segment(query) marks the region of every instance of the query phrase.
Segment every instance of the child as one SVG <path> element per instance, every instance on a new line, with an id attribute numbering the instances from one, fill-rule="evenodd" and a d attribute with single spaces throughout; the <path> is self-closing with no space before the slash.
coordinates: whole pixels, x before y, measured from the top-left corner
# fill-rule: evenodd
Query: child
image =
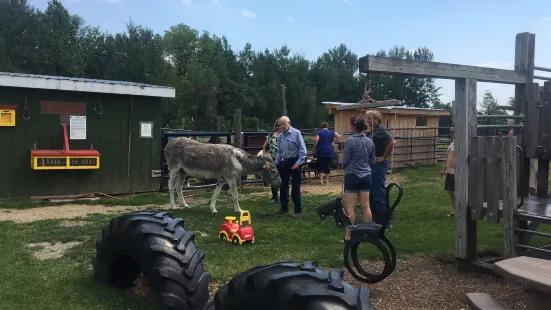
<path id="1" fill-rule="evenodd" d="M 445 154 L 445 162 L 443 168 L 440 173 L 440 177 L 443 178 L 445 174 L 445 182 L 444 189 L 447 190 L 452 200 L 452 213 L 449 214 L 449 217 L 454 217 L 455 211 L 454 197 L 455 195 L 455 181 L 454 176 L 455 170 L 454 157 L 455 159 L 454 151 L 455 153 L 454 146 L 454 131 L 455 133 L 454 127 L 450 127 L 450 135 L 451 143 L 448 148 Z"/>

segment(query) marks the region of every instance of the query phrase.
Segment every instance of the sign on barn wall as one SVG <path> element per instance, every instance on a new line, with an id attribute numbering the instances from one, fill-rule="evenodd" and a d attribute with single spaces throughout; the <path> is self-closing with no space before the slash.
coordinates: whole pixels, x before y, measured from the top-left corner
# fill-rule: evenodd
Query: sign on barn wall
<path id="1" fill-rule="evenodd" d="M 86 102 L 71 102 L 49 101 L 41 101 L 41 114 L 59 114 L 82 115 L 86 115 Z"/>
<path id="2" fill-rule="evenodd" d="M 86 138 L 86 116 L 72 115 L 70 115 L 70 120 L 69 124 L 70 132 L 70 139 L 73 140 L 85 140 Z"/>

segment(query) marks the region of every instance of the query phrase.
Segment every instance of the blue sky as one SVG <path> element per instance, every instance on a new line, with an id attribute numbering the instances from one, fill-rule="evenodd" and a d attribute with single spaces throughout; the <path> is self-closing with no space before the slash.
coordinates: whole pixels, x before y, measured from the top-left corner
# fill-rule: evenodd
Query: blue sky
<path id="1" fill-rule="evenodd" d="M 172 25 L 183 23 L 199 30 L 205 30 L 220 36 L 225 35 L 234 49 L 240 50 L 248 40 L 255 49 L 276 48 L 286 44 L 293 50 L 312 60 L 316 59 L 320 54 L 341 43 L 345 44 L 359 56 L 374 53 L 381 49 L 388 49 L 395 45 L 401 45 L 413 49 L 424 45 L 435 53 L 435 61 L 509 69 L 513 69 L 515 34 L 527 31 L 536 34 L 536 65 L 551 67 L 551 2 L 547 0 L 516 1 L 510 0 L 466 0 L 458 1 L 432 0 L 408 1 L 334 0 L 281 0 L 275 1 L 243 0 L 61 0 L 68 10 L 83 17 L 87 23 L 111 32 L 125 31 L 125 25 L 131 18 L 134 23 L 146 26 L 161 34 Z M 503 105 L 514 92 L 514 86 L 483 83 L 478 83 L 478 98 L 480 102 L 485 89 L 491 90 Z M 447 102 L 454 98 L 454 82 L 449 80 L 437 80 L 437 84 L 442 87 L 442 101 Z M 29 2 L 41 9 L 46 8 L 47 0 L 30 0 Z M 538 72 L 535 74 L 551 76 L 547 73 Z"/>

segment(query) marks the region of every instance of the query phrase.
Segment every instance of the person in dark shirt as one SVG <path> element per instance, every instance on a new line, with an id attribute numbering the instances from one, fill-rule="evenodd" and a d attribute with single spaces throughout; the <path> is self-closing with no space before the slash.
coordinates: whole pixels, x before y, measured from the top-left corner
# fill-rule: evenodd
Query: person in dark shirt
<path id="1" fill-rule="evenodd" d="M 321 124 L 321 129 L 317 131 L 316 137 L 314 142 L 313 151 L 317 158 L 316 170 L 320 178 L 320 184 L 329 183 L 329 177 L 332 159 L 334 155 L 333 144 L 335 138 L 339 139 L 341 135 L 328 129 L 329 125 L 326 121 Z"/>
<path id="2" fill-rule="evenodd" d="M 371 133 L 371 138 L 375 146 L 375 152 L 376 162 L 372 167 L 371 178 L 372 176 L 372 185 L 370 197 L 370 206 L 374 223 L 378 224 L 391 226 L 389 224 L 386 209 L 386 176 L 389 169 L 389 163 L 388 159 L 392 153 L 394 148 L 395 140 L 387 129 L 381 124 L 382 120 L 382 116 L 381 113 L 375 110 L 368 110 L 365 114 L 366 121 L 368 129 Z"/>

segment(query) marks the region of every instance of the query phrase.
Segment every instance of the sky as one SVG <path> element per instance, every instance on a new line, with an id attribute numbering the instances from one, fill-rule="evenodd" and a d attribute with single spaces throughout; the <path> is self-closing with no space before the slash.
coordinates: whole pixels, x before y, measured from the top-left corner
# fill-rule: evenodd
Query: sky
<path id="1" fill-rule="evenodd" d="M 88 25 L 99 26 L 102 30 L 112 32 L 124 32 L 129 21 L 149 28 L 158 33 L 162 33 L 178 23 L 186 24 L 195 29 L 226 37 L 234 50 L 241 50 L 248 41 L 256 49 L 275 49 L 285 44 L 293 51 L 313 61 L 324 52 L 342 43 L 360 57 L 383 49 L 387 50 L 397 45 L 412 49 L 419 47 L 428 47 L 435 55 L 434 61 L 506 69 L 514 69 L 515 35 L 521 32 L 530 32 L 536 35 L 535 65 L 545 67 L 551 67 L 551 0 L 464 0 L 460 1 L 426 0 L 413 1 L 325 0 L 155 0 L 60 0 L 70 13 L 82 16 Z M 506 104 L 509 97 L 514 96 L 514 86 L 478 82 L 477 87 L 479 104 L 486 89 L 490 90 L 501 104 Z M 454 99 L 454 81 L 437 79 L 436 84 L 441 87 L 441 100 L 446 103 Z M 49 0 L 29 0 L 29 3 L 44 10 Z M 551 76 L 551 73 L 536 71 L 536 75 Z M 536 80 L 542 86 L 544 81 Z"/>

